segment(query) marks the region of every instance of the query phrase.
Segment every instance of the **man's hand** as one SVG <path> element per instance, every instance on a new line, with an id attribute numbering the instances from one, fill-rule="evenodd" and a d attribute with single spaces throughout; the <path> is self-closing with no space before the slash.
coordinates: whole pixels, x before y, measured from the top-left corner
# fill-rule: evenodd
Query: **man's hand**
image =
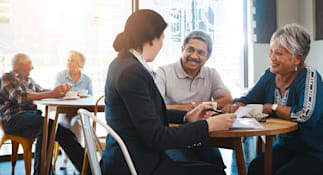
<path id="1" fill-rule="evenodd" d="M 59 85 L 52 90 L 51 93 L 51 97 L 53 98 L 57 98 L 65 96 L 66 92 L 68 92 L 72 87 L 72 85 L 68 83 L 64 84 Z"/>
<path id="2" fill-rule="evenodd" d="M 65 96 L 66 92 L 70 90 L 72 87 L 72 85 L 68 83 L 66 83 L 58 86 L 52 90 L 51 91 L 39 92 L 29 92 L 27 95 L 27 100 L 38 100 L 46 98 L 57 98 Z"/>
<path id="3" fill-rule="evenodd" d="M 186 117 L 186 121 L 189 122 L 194 122 L 200 120 L 205 120 L 209 118 L 213 113 L 213 112 L 208 109 L 212 109 L 216 106 L 211 102 L 206 102 L 198 105 L 192 110 L 188 112 L 187 111 Z"/>

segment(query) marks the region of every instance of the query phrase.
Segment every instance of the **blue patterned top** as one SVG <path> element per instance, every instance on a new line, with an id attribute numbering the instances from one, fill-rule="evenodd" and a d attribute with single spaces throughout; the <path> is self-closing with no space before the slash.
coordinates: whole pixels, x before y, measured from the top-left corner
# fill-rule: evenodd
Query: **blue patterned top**
<path id="1" fill-rule="evenodd" d="M 281 96 L 280 92 L 275 83 L 275 78 L 276 74 L 273 73 L 268 69 L 246 96 L 233 100 L 236 102 L 241 102 L 245 104 L 263 104 L 267 103 L 284 105 L 292 107 L 290 111 L 291 119 L 299 124 L 297 130 L 293 132 L 279 135 L 277 141 L 280 145 L 287 147 L 291 150 L 297 152 L 310 154 L 323 160 L 323 83 L 320 75 L 313 67 L 306 67 L 300 71 L 294 81 L 285 90 L 284 96 Z"/>
<path id="2" fill-rule="evenodd" d="M 73 81 L 70 75 L 68 70 L 65 70 L 60 72 L 56 75 L 55 82 L 55 87 L 61 84 L 69 83 L 73 85 L 72 91 L 78 91 L 84 89 L 88 90 L 88 92 L 91 96 L 93 93 L 92 86 L 92 82 L 90 78 L 85 74 L 81 72 L 81 76 L 79 80 L 75 83 Z"/>

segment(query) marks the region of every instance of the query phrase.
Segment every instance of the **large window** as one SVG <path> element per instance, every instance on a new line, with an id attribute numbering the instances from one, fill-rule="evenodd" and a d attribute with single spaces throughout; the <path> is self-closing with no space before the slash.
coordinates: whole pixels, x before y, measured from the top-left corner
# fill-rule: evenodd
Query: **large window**
<path id="1" fill-rule="evenodd" d="M 213 52 L 209 60 L 207 61 L 206 66 L 213 67 L 219 72 L 224 82 L 230 90 L 234 97 L 238 97 L 242 93 L 244 76 L 243 75 L 243 23 L 243 1 L 231 0 L 175 0 L 165 0 L 161 1 L 157 0 L 139 0 L 139 9 L 152 9 L 160 13 L 168 23 L 168 27 L 165 32 L 164 46 L 152 66 L 156 68 L 156 67 L 178 61 L 181 56 L 181 48 L 184 37 L 191 31 L 196 30 L 202 30 L 208 33 L 213 40 L 214 45 Z"/>
<path id="2" fill-rule="evenodd" d="M 131 0 L 125 0 L 112 1 L 102 0 L 31 0 L 25 1 L 15 0 L 5 1 L 8 5 L 10 17 L 10 21 L 0 22 L 0 74 L 11 70 L 11 60 L 13 55 L 19 52 L 24 52 L 30 55 L 35 69 L 31 72 L 31 76 L 41 85 L 46 88 L 52 88 L 54 84 L 54 80 L 56 73 L 66 68 L 66 61 L 70 50 L 76 50 L 82 52 L 86 58 L 86 63 L 83 71 L 92 78 L 95 91 L 103 91 L 107 69 L 110 62 L 116 55 L 112 47 L 112 44 L 117 34 L 123 30 L 124 24 L 127 18 L 131 13 Z"/>

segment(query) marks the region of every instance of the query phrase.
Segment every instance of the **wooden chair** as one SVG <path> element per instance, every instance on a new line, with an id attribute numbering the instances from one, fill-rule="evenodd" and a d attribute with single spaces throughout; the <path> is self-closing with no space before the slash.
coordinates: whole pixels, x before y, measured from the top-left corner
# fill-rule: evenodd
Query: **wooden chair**
<path id="1" fill-rule="evenodd" d="M 124 156 L 128 166 L 132 175 L 137 175 L 135 168 L 125 144 L 116 132 L 104 122 L 103 122 L 96 117 L 94 116 L 88 111 L 84 109 L 79 109 L 78 112 L 80 116 L 81 120 L 82 127 L 84 135 L 86 149 L 83 163 L 82 174 L 86 174 L 89 161 L 92 173 L 92 174 L 99 175 L 101 175 L 101 169 L 99 165 L 99 161 L 97 155 L 97 151 L 96 147 L 100 147 L 102 149 L 101 145 L 99 142 L 95 132 L 93 128 L 90 123 L 90 119 L 104 127 L 111 136 L 116 140 L 120 147 Z"/>
<path id="2" fill-rule="evenodd" d="M 14 174 L 14 171 L 17 159 L 18 159 L 18 150 L 19 144 L 21 144 L 23 148 L 24 152 L 23 158 L 24 156 L 25 171 L 26 175 L 30 175 L 31 174 L 31 170 L 32 150 L 32 145 L 35 139 L 33 138 L 29 138 L 16 136 L 8 134 L 5 133 L 1 120 L 0 122 L 0 148 L 5 141 L 10 140 L 11 140 L 12 144 L 12 153 L 11 157 L 12 167 L 12 174 Z"/>

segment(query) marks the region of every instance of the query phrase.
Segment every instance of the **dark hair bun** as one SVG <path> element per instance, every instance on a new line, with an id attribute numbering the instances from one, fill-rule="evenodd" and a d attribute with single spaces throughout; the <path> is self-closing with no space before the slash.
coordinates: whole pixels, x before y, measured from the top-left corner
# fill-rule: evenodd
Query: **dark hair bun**
<path id="1" fill-rule="evenodd" d="M 119 33 L 115 39 L 113 44 L 113 48 L 118 52 L 124 48 L 127 48 L 128 42 L 127 44 L 127 39 L 124 32 L 120 32 L 122 33 Z"/>

